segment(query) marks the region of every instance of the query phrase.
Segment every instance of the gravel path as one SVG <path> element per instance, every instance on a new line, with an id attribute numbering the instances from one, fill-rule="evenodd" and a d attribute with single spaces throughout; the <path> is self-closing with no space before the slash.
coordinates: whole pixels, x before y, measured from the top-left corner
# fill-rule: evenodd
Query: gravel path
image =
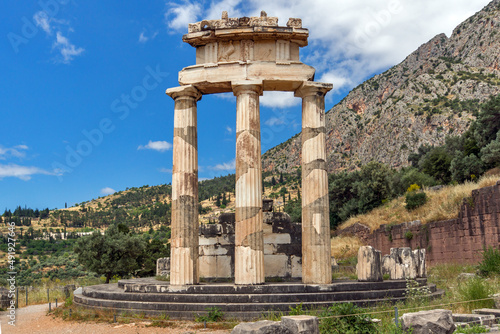
<path id="1" fill-rule="evenodd" d="M 66 321 L 47 314 L 48 310 L 48 303 L 41 305 L 35 305 L 22 308 L 16 310 L 16 321 L 15 326 L 9 325 L 8 312 L 0 312 L 0 334 L 8 334 L 12 333 L 27 334 L 43 333 L 43 334 L 66 333 L 81 333 L 90 334 L 97 333 L 101 334 L 114 333 L 134 334 L 139 333 L 151 334 L 155 333 L 178 334 L 210 333 L 211 334 L 228 334 L 232 330 L 197 329 L 200 324 L 191 322 L 179 321 L 177 327 L 173 328 L 152 328 L 146 327 L 148 322 L 124 324 L 114 324 L 87 322 L 82 322 Z"/>

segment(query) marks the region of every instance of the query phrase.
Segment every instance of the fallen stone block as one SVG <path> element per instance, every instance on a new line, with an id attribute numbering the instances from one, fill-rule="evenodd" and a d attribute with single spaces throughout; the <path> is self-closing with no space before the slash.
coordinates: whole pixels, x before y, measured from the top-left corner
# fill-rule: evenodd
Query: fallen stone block
<path id="1" fill-rule="evenodd" d="M 377 250 L 370 246 L 361 246 L 358 252 L 358 263 L 356 269 L 357 269 L 358 281 L 375 282 L 382 281 L 381 260 L 381 252 Z"/>
<path id="2" fill-rule="evenodd" d="M 478 309 L 471 311 L 475 314 L 490 315 L 492 315 L 496 317 L 494 318 L 500 319 L 500 309 L 496 309 L 482 308 L 483 309 Z"/>
<path id="3" fill-rule="evenodd" d="M 249 323 L 241 323 L 234 327 L 231 334 L 294 334 L 291 330 L 285 327 L 281 322 L 275 321 L 264 320 L 264 321 L 253 322 Z"/>
<path id="4" fill-rule="evenodd" d="M 452 334 L 456 328 L 453 321 L 452 312 L 448 310 L 440 309 L 435 309 L 437 310 L 423 311 L 412 313 L 406 313 L 401 317 L 402 321 L 402 327 L 404 331 L 408 331 L 411 329 L 413 334 Z"/>
<path id="5" fill-rule="evenodd" d="M 453 314 L 452 317 L 454 322 L 457 323 L 463 323 L 471 325 L 476 325 L 491 326 L 495 324 L 495 317 L 494 315 L 472 314 Z"/>
<path id="6" fill-rule="evenodd" d="M 313 316 L 301 315 L 295 316 L 283 316 L 281 319 L 281 323 L 287 328 L 294 334 L 315 334 L 319 333 L 319 322 L 317 317 Z"/>

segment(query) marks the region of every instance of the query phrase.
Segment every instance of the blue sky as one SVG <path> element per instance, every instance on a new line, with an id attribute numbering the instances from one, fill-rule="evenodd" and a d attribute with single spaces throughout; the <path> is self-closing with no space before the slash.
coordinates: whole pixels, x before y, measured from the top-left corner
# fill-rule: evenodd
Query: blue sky
<path id="1" fill-rule="evenodd" d="M 13 209 L 18 205 L 36 208 L 60 208 L 131 187 L 171 183 L 173 124 L 173 102 L 165 93 L 166 88 L 178 86 L 177 74 L 182 68 L 195 63 L 195 50 L 181 40 L 189 22 L 219 18 L 223 10 L 228 10 L 230 17 L 257 15 L 264 9 L 269 16 L 278 16 L 280 25 L 285 25 L 289 17 L 302 17 L 304 27 L 310 29 L 309 46 L 301 50 L 302 61 L 317 68 L 316 80 L 334 83 L 334 89 L 327 98 L 327 110 L 346 95 L 348 91 L 366 79 L 403 60 L 405 56 L 437 34 L 443 32 L 449 36 L 455 26 L 489 2 L 482 0 L 423 0 L 418 2 L 405 0 L 360 0 L 272 1 L 255 0 L 191 1 L 106 1 L 52 0 L 30 1 L 5 0 L 0 3 L 0 62 L 1 66 L 0 97 L 0 210 Z M 199 177 L 205 179 L 234 172 L 235 134 L 235 98 L 229 94 L 221 96 L 204 96 L 198 105 Z M 300 100 L 289 95 L 265 93 L 261 100 L 262 153 L 300 131 Z"/>

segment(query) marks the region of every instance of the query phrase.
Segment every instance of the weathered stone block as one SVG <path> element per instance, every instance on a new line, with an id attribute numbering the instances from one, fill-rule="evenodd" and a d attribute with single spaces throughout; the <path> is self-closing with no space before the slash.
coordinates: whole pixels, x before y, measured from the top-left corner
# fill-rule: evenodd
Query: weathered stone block
<path id="1" fill-rule="evenodd" d="M 291 270 L 292 276 L 293 278 L 297 278 L 302 277 L 302 260 L 301 256 L 296 256 L 292 255 L 291 258 Z"/>
<path id="2" fill-rule="evenodd" d="M 495 317 L 494 315 L 476 314 L 452 314 L 452 316 L 454 323 L 471 323 L 479 325 L 487 326 L 491 326 L 495 324 L 496 322 Z"/>
<path id="3" fill-rule="evenodd" d="M 400 248 L 390 248 L 390 255 L 387 255 L 382 258 L 382 274 L 389 274 L 391 279 L 414 279 L 418 277 L 426 277 L 426 256 L 425 249 L 412 250 L 408 247 L 404 247 Z"/>
<path id="4" fill-rule="evenodd" d="M 273 200 L 271 199 L 265 199 L 263 200 L 263 204 L 262 211 L 265 212 L 272 212 L 273 208 Z"/>
<path id="5" fill-rule="evenodd" d="M 161 258 L 157 259 L 157 264 L 156 275 L 161 276 L 166 276 L 170 275 L 170 257 L 165 257 L 167 258 Z"/>
<path id="6" fill-rule="evenodd" d="M 265 275 L 269 277 L 283 277 L 290 276 L 290 271 L 288 263 L 288 256 L 283 254 L 284 255 L 266 255 L 264 258 L 264 265 Z"/>
<path id="7" fill-rule="evenodd" d="M 315 334 L 319 333 L 319 322 L 317 317 L 313 316 L 301 315 L 295 316 L 283 316 L 281 319 L 281 323 L 287 328 L 294 334 Z"/>
<path id="8" fill-rule="evenodd" d="M 203 256 L 199 258 L 199 263 L 200 277 L 209 278 L 227 278 L 234 277 L 234 269 L 231 265 L 231 256 L 218 256 Z"/>
<path id="9" fill-rule="evenodd" d="M 358 262 L 357 267 L 358 281 L 362 281 L 375 282 L 383 280 L 382 276 L 381 265 L 381 252 L 377 250 L 370 246 L 361 246 L 358 252 Z"/>
<path id="10" fill-rule="evenodd" d="M 280 322 L 276 321 L 263 320 L 263 321 L 254 322 L 250 323 L 241 323 L 232 330 L 231 334 L 294 334 Z"/>
<path id="11" fill-rule="evenodd" d="M 273 234 L 265 235 L 264 238 L 264 243 L 267 244 L 287 244 L 291 243 L 291 238 L 289 234 L 283 234 L 271 233 Z"/>
<path id="12" fill-rule="evenodd" d="M 442 309 L 435 309 L 437 310 L 423 311 L 403 314 L 402 318 L 402 327 L 405 332 L 411 329 L 413 334 L 450 334 L 454 332 L 455 328 L 451 311 Z"/>
<path id="13" fill-rule="evenodd" d="M 229 251 L 228 248 L 230 247 L 224 247 L 218 246 L 220 247 L 214 247 L 211 245 L 200 245 L 199 248 L 199 255 L 202 256 L 210 256 L 223 255 L 227 255 Z"/>
<path id="14" fill-rule="evenodd" d="M 276 253 L 276 246 L 273 244 L 264 244 L 264 254 L 267 255 L 271 255 Z"/>

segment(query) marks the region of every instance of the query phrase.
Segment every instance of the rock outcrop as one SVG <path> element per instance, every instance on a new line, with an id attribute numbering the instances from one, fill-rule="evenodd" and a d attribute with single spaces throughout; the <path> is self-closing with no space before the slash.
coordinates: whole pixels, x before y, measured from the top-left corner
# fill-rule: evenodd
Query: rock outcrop
<path id="1" fill-rule="evenodd" d="M 463 133 L 474 118 L 480 103 L 500 92 L 500 0 L 494 0 L 482 10 L 459 25 L 449 38 L 443 34 L 438 35 L 409 55 L 404 61 L 381 74 L 375 76 L 355 88 L 326 114 L 327 150 L 328 154 L 327 167 L 329 172 L 346 169 L 352 170 L 373 160 L 380 161 L 392 167 L 408 166 L 408 155 L 416 151 L 421 144 L 442 145 L 447 135 L 458 135 Z M 265 171 L 281 171 L 290 172 L 300 164 L 301 133 L 263 154 L 263 167 Z"/>

